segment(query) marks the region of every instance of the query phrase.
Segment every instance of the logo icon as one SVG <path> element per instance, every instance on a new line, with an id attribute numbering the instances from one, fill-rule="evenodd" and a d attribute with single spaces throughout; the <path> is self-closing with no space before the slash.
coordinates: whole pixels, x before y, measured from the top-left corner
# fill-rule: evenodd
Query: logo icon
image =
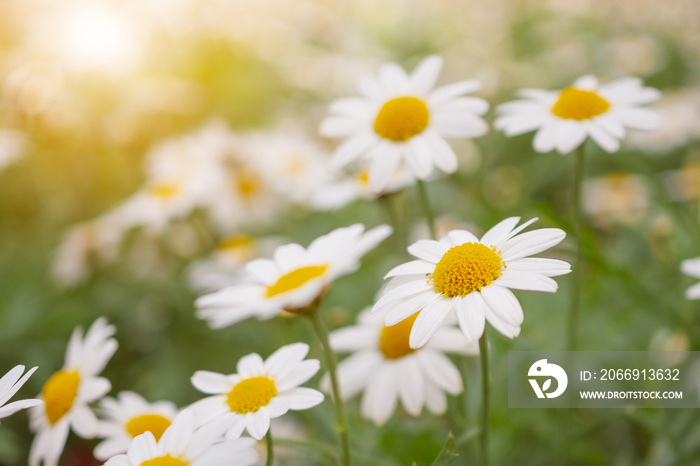
<path id="1" fill-rule="evenodd" d="M 528 372 L 528 377 L 549 377 L 540 388 L 537 379 L 533 378 L 528 379 L 538 398 L 555 398 L 561 395 L 565 390 L 568 384 L 568 377 L 565 371 L 558 365 L 547 362 L 547 359 L 542 359 L 535 362 L 530 368 Z M 552 378 L 557 381 L 557 388 L 552 392 L 548 392 L 551 386 Z"/>

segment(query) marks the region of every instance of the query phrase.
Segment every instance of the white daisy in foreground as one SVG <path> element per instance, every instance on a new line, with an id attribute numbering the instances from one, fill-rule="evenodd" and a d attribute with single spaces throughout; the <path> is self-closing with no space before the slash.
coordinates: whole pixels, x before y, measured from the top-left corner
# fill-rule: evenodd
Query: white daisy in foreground
<path id="1" fill-rule="evenodd" d="M 157 442 L 170 426 L 178 412 L 177 408 L 174 403 L 167 401 L 161 401 L 153 403 L 149 403 L 137 393 L 127 391 L 119 393 L 117 398 L 104 398 L 100 403 L 100 408 L 106 418 L 99 422 L 97 437 L 105 439 L 94 449 L 94 456 L 99 460 L 104 461 L 118 454 L 125 453 L 134 438 L 146 432 L 150 432 Z"/>
<path id="2" fill-rule="evenodd" d="M 393 326 L 385 326 L 384 321 L 387 310 L 372 314 L 367 309 L 358 316 L 358 325 L 342 328 L 331 333 L 330 338 L 331 347 L 338 352 L 350 352 L 355 353 L 338 364 L 338 373 L 341 397 L 346 400 L 363 391 L 362 415 L 378 424 L 384 423 L 394 412 L 399 398 L 406 412 L 413 416 L 419 416 L 424 405 L 434 414 L 443 414 L 448 406 L 445 392 L 455 395 L 463 391 L 462 379 L 459 371 L 444 353 L 469 354 L 478 354 L 478 344 L 465 339 L 458 328 L 447 326 L 438 327 L 435 335 L 425 347 L 416 350 L 409 346 L 409 335 L 418 314 L 413 315 Z M 326 373 L 321 384 L 325 392 L 330 390 L 329 378 Z"/>
<path id="3" fill-rule="evenodd" d="M 659 100 L 661 93 L 652 87 L 644 87 L 641 80 L 637 78 L 622 78 L 601 86 L 595 76 L 587 75 L 575 81 L 573 85 L 557 92 L 534 89 L 524 89 L 519 92 L 524 100 L 510 102 L 497 106 L 501 116 L 494 122 L 494 127 L 505 132 L 506 136 L 514 136 L 537 130 L 533 143 L 535 151 L 544 153 L 555 149 L 562 154 L 567 154 L 582 144 L 587 137 L 593 139 L 601 148 L 610 153 L 617 151 L 626 133 L 625 128 L 646 131 L 653 131 L 661 128 L 662 114 L 656 110 L 639 106 Z"/>
<path id="4" fill-rule="evenodd" d="M 457 157 L 445 138 L 470 138 L 484 135 L 488 130 L 488 125 L 479 117 L 488 111 L 488 103 L 480 98 L 460 96 L 475 91 L 481 86 L 476 80 L 462 81 L 433 90 L 442 66 L 442 59 L 438 56 L 430 56 L 420 62 L 410 76 L 396 63 L 387 63 L 380 68 L 378 77 L 366 77 L 358 82 L 358 91 L 362 97 L 338 99 L 330 105 L 331 116 L 323 120 L 320 131 L 324 136 L 346 138 L 334 153 L 333 161 L 336 166 L 344 166 L 361 157 L 370 161 L 369 178 L 371 189 L 381 191 L 388 185 L 399 166 L 405 166 L 416 178 L 425 179 L 433 172 L 434 166 L 444 173 L 453 173 L 457 168 Z"/>
<path id="5" fill-rule="evenodd" d="M 29 466 L 38 466 L 41 462 L 45 466 L 56 466 L 70 429 L 83 438 L 93 438 L 97 432 L 98 421 L 88 404 L 102 398 L 112 387 L 107 379 L 97 376 L 103 369 L 116 350 L 118 345 L 112 336 L 116 329 L 103 317 L 94 322 L 84 336 L 81 328 L 76 328 L 72 335 L 67 349 L 65 363 L 62 369 L 52 375 L 42 388 L 41 397 L 45 404 L 33 408 L 30 412 L 32 430 L 36 433 L 30 451 Z"/>
<path id="6" fill-rule="evenodd" d="M 206 424 L 222 417 L 230 420 L 232 424 L 227 433 L 228 438 L 240 437 L 244 429 L 253 437 L 259 440 L 265 436 L 270 426 L 270 419 L 280 417 L 289 410 L 303 410 L 311 408 L 322 402 L 324 395 L 316 390 L 299 386 L 315 375 L 320 369 L 320 362 L 314 359 L 304 360 L 310 347 L 302 342 L 281 347 L 265 361 L 256 353 L 249 354 L 238 361 L 235 374 L 227 375 L 205 371 L 197 371 L 191 379 L 193 386 L 204 393 L 214 395 L 203 399 L 190 406 L 197 415 L 197 422 Z"/>
<path id="7" fill-rule="evenodd" d="M 136 437 L 129 446 L 128 453 L 112 457 L 104 466 L 226 466 L 230 465 L 243 466 L 251 466 L 257 463 L 258 455 L 253 448 L 255 440 L 248 438 L 224 439 L 223 435 L 227 426 L 222 423 L 218 423 L 196 428 L 194 414 L 190 409 L 185 409 L 177 415 L 172 424 L 163 434 L 158 441 L 151 432 L 146 432 Z"/>
<path id="8" fill-rule="evenodd" d="M 470 341 L 478 340 L 483 335 L 486 319 L 498 331 L 511 339 L 519 335 L 524 316 L 519 302 L 510 289 L 556 292 L 558 285 L 551 277 L 570 273 L 570 264 L 559 260 L 527 257 L 553 247 L 564 239 L 565 231 L 552 228 L 535 230 L 517 235 L 525 228 L 538 219 L 533 219 L 516 228 L 520 217 L 511 217 L 497 224 L 479 239 L 467 230 L 453 230 L 439 240 L 420 240 L 408 247 L 408 252 L 419 259 L 395 267 L 384 278 L 395 277 L 386 288 L 373 308 L 373 312 L 386 312 L 385 325 L 392 326 L 418 313 L 410 334 L 409 346 L 414 349 L 424 346 L 437 331 L 450 313 L 455 312 L 463 335 Z"/>
<path id="9" fill-rule="evenodd" d="M 38 367 L 33 367 L 22 376 L 25 369 L 25 365 L 17 365 L 3 376 L 0 380 L 0 419 L 8 417 L 21 410 L 33 407 L 42 404 L 42 400 L 38 399 L 28 399 L 16 401 L 6 405 L 10 398 L 15 395 L 20 388 L 24 385 L 29 378 L 35 371 Z"/>
<path id="10" fill-rule="evenodd" d="M 681 264 L 681 271 L 686 274 L 694 278 L 700 279 L 700 257 L 698 258 L 684 260 Z M 698 284 L 693 285 L 686 290 L 685 295 L 686 298 L 692 300 L 700 299 L 700 283 L 696 283 Z"/>
<path id="11" fill-rule="evenodd" d="M 198 317 L 207 320 L 211 328 L 223 328 L 254 316 L 263 319 L 272 318 L 284 310 L 291 311 L 303 309 L 315 301 L 336 278 L 356 271 L 359 267 L 361 258 L 391 234 L 391 227 L 382 225 L 366 232 L 363 224 L 357 224 L 337 229 L 314 240 L 306 249 L 295 243 L 280 246 L 275 250 L 273 259 L 255 259 L 245 266 L 246 276 L 241 283 L 227 287 L 218 292 L 200 297 L 196 303 Z"/>

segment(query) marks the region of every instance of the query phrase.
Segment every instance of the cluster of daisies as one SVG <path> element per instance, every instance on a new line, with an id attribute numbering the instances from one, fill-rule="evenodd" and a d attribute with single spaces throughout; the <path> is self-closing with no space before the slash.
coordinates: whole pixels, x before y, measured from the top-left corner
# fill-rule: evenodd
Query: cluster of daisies
<path id="1" fill-rule="evenodd" d="M 30 424 L 35 436 L 30 451 L 29 466 L 57 466 L 70 431 L 85 439 L 102 439 L 94 451 L 94 456 L 109 466 L 223 466 L 231 464 L 246 466 L 257 464 L 259 457 L 254 445 L 266 435 L 270 427 L 270 419 L 281 416 L 290 410 L 308 409 L 321 403 L 325 398 L 319 391 L 301 386 L 320 370 L 319 360 L 305 359 L 309 350 L 308 344 L 299 343 L 283 346 L 265 360 L 255 353 L 242 357 L 236 366 L 236 373 L 226 375 L 199 370 L 190 378 L 194 387 L 208 396 L 189 406 L 179 409 L 172 402 L 162 401 L 150 403 L 137 393 L 126 391 L 119 393 L 116 398 L 106 397 L 111 388 L 110 381 L 99 375 L 118 348 L 114 326 L 108 324 L 105 318 L 99 318 L 85 333 L 78 327 L 69 340 L 63 368 L 51 375 L 44 385 L 38 398 L 13 402 L 0 408 L 0 417 L 6 417 L 22 409 L 30 408 Z M 17 366 L 0 379 L 0 404 L 5 404 L 37 369 L 31 369 L 21 378 L 25 367 Z M 242 436 L 245 430 L 251 436 Z"/>
<path id="2" fill-rule="evenodd" d="M 258 458 L 253 446 L 270 432 L 270 421 L 290 411 L 314 408 L 325 400 L 322 392 L 332 393 L 336 404 L 361 394 L 360 415 L 379 424 L 387 422 L 400 404 L 408 415 L 419 416 L 424 408 L 437 416 L 447 410 L 448 396 L 463 392 L 462 375 L 448 355 L 476 355 L 487 324 L 507 338 L 518 337 L 525 315 L 514 290 L 557 292 L 555 277 L 571 272 L 568 262 L 535 256 L 563 242 L 566 232 L 556 228 L 528 229 L 534 221 L 510 216 L 478 236 L 468 230 L 453 229 L 439 238 L 417 240 L 406 249 L 414 259 L 386 271 L 386 282 L 372 305 L 360 313 L 356 324 L 330 332 L 327 351 L 350 354 L 335 367 L 333 355 L 327 355 L 328 371 L 318 380 L 321 391 L 301 386 L 321 371 L 319 360 L 305 359 L 310 347 L 303 342 L 285 345 L 265 360 L 255 352 L 238 360 L 234 375 L 198 370 L 190 379 L 195 388 L 208 396 L 181 410 L 168 402 L 151 403 L 129 391 L 105 399 L 111 384 L 98 375 L 116 350 L 113 327 L 100 318 L 84 335 L 77 329 L 68 346 L 65 365 L 46 382 L 39 398 L 0 407 L 0 416 L 32 405 L 31 424 L 36 433 L 29 465 L 56 465 L 70 429 L 83 438 L 103 438 L 94 453 L 109 466 L 170 466 L 231 464 L 253 464 Z M 377 76 L 358 81 L 359 96 L 334 101 L 320 129 L 322 135 L 344 139 L 325 163 L 322 149 L 302 138 L 278 139 L 268 134 L 236 135 L 219 122 L 156 149 L 148 158 L 149 179 L 141 191 L 103 217 L 73 232 L 61 252 L 66 256 L 83 244 L 78 262 L 86 262 L 97 250 L 114 254 L 122 232 L 137 226 L 156 234 L 198 209 L 206 212 L 225 236 L 211 259 L 197 264 L 196 287 L 207 290 L 196 302 L 196 315 L 215 330 L 255 318 L 267 320 L 283 314 L 311 319 L 321 336 L 324 332 L 319 312 L 323 298 L 335 281 L 360 269 L 361 259 L 393 233 L 387 224 L 368 229 L 362 223 L 340 228 L 314 239 L 307 247 L 278 238 L 259 239 L 245 234 L 247 222 L 271 222 L 281 200 L 330 209 L 356 198 L 371 198 L 457 170 L 458 158 L 446 139 L 479 137 L 489 131 L 483 116 L 490 107 L 485 100 L 467 95 L 479 89 L 477 80 L 463 81 L 435 88 L 443 61 L 433 55 L 422 61 L 410 75 L 393 62 L 382 66 Z M 586 75 L 560 91 L 521 90 L 522 99 L 499 106 L 495 127 L 510 136 L 536 131 L 532 145 L 537 152 L 570 153 L 589 139 L 608 152 L 616 152 L 628 129 L 651 131 L 661 126 L 661 114 L 642 105 L 658 100 L 659 92 L 630 77 L 603 84 Z M 0 381 L 0 400 L 6 401 L 35 369 L 18 381 L 24 369 L 19 365 Z M 683 270 L 700 278 L 698 260 L 684 263 Z M 700 298 L 699 286 L 690 288 L 688 297 Z M 350 177 L 338 175 L 344 167 Z"/>

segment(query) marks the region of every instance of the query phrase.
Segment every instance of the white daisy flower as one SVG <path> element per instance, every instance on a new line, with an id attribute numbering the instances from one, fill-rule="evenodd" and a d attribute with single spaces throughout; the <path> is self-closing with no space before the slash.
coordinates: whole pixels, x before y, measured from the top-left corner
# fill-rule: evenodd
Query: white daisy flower
<path id="1" fill-rule="evenodd" d="M 127 391 L 119 393 L 117 398 L 104 398 L 100 403 L 100 408 L 106 419 L 100 420 L 96 436 L 105 439 L 94 449 L 94 456 L 101 461 L 105 461 L 118 454 L 125 453 L 134 438 L 146 432 L 151 432 L 157 442 L 170 426 L 179 411 L 173 402 L 163 401 L 150 403 L 137 393 Z"/>
<path id="2" fill-rule="evenodd" d="M 289 242 L 281 237 L 273 237 L 257 238 L 244 234 L 237 234 L 225 237 L 220 241 L 215 249 L 208 257 L 195 261 L 188 269 L 187 275 L 190 286 L 195 290 L 213 292 L 221 289 L 240 279 L 244 273 L 243 268 L 248 262 L 258 257 L 271 257 L 276 248 Z"/>
<path id="3" fill-rule="evenodd" d="M 409 338 L 417 313 L 392 326 L 385 326 L 384 321 L 388 309 L 370 315 L 369 308 L 360 314 L 357 325 L 342 328 L 331 333 L 330 338 L 331 347 L 338 352 L 351 352 L 355 354 L 340 362 L 337 369 L 342 399 L 349 399 L 364 390 L 361 408 L 362 415 L 378 424 L 384 423 L 394 413 L 398 399 L 411 416 L 419 416 L 424 405 L 434 414 L 443 414 L 448 406 L 445 392 L 455 395 L 461 393 L 463 388 L 460 372 L 443 353 L 478 354 L 478 344 L 465 339 L 457 327 L 443 326 L 437 329 L 435 335 L 425 347 L 416 350 L 409 346 Z M 328 373 L 322 378 L 321 388 L 328 392 L 330 388 Z"/>
<path id="4" fill-rule="evenodd" d="M 29 378 L 35 371 L 38 367 L 33 367 L 23 376 L 25 365 L 17 365 L 3 376 L 0 380 L 0 419 L 8 417 L 21 410 L 33 407 L 42 404 L 42 400 L 38 399 L 28 399 L 16 401 L 6 405 L 10 398 L 15 395 L 20 388 L 24 385 Z"/>
<path id="5" fill-rule="evenodd" d="M 319 210 L 332 210 L 339 209 L 352 202 L 358 199 L 369 200 L 377 199 L 379 196 L 395 192 L 415 183 L 415 178 L 405 169 L 399 168 L 394 175 L 385 188 L 380 192 L 375 191 L 370 188 L 369 181 L 369 170 L 365 168 L 352 177 L 335 180 L 317 188 L 310 200 L 313 207 Z"/>
<path id="6" fill-rule="evenodd" d="M 516 228 L 520 217 L 511 217 L 497 224 L 479 239 L 470 232 L 463 230 L 453 230 L 438 241 L 420 240 L 408 247 L 408 252 L 419 259 L 398 266 L 391 270 L 384 278 L 394 277 L 373 307 L 373 312 L 388 312 L 384 323 L 390 327 L 419 312 L 409 337 L 410 348 L 420 348 L 426 344 L 452 311 L 456 314 L 463 334 L 470 341 L 478 340 L 483 335 L 486 319 L 498 331 L 511 339 L 519 335 L 524 316 L 519 302 L 510 289 L 556 292 L 558 285 L 551 277 L 570 273 L 570 264 L 560 260 L 528 257 L 552 247 L 564 239 L 565 231 L 553 228 L 535 230 L 517 235 L 525 228 L 538 219 L 533 219 Z"/>
<path id="7" fill-rule="evenodd" d="M 289 410 L 303 410 L 311 408 L 322 402 L 324 398 L 323 394 L 316 390 L 299 386 L 315 375 L 320 369 L 320 362 L 314 359 L 304 360 L 309 350 L 309 346 L 303 343 L 295 343 L 280 348 L 265 361 L 256 353 L 249 354 L 238 361 L 235 374 L 227 375 L 206 371 L 197 371 L 191 379 L 193 385 L 201 392 L 212 395 L 193 404 L 190 408 L 197 414 L 197 422 L 204 424 L 214 421 L 221 417 L 229 418 L 232 423 L 226 434 L 228 438 L 237 438 L 246 430 L 253 437 L 259 440 L 265 436 L 269 428 L 270 419 L 282 416 Z"/>
<path id="8" fill-rule="evenodd" d="M 558 91 L 549 91 L 534 89 L 522 89 L 519 94 L 525 99 L 503 104 L 497 107 L 501 115 L 494 123 L 494 127 L 505 132 L 506 136 L 514 136 L 537 130 L 533 143 L 534 150 L 543 153 L 556 149 L 561 154 L 570 153 L 584 142 L 588 136 L 607 152 L 616 152 L 620 147 L 620 140 L 624 138 L 626 133 L 625 128 L 647 131 L 654 131 L 661 127 L 662 115 L 656 110 L 639 106 L 659 100 L 661 93 L 652 87 L 644 87 L 640 79 L 631 77 L 623 78 L 601 85 L 594 76 L 586 75 L 575 81 L 573 85 Z"/>
<path id="9" fill-rule="evenodd" d="M 370 162 L 369 181 L 373 190 L 381 191 L 389 184 L 398 167 L 405 166 L 416 178 L 425 179 L 433 172 L 434 166 L 444 173 L 453 173 L 457 168 L 457 157 L 445 138 L 470 138 L 484 135 L 488 130 L 488 125 L 479 117 L 488 111 L 488 103 L 482 99 L 471 97 L 459 97 L 479 89 L 480 83 L 474 80 L 464 81 L 433 89 L 442 66 L 442 59 L 438 56 L 431 56 L 421 61 L 410 76 L 396 63 L 387 63 L 380 68 L 378 77 L 366 77 L 358 82 L 358 91 L 362 97 L 338 99 L 330 105 L 331 116 L 323 121 L 320 130 L 324 136 L 346 138 L 334 153 L 333 162 L 338 166 L 344 166 L 362 156 Z"/>
<path id="10" fill-rule="evenodd" d="M 42 389 L 41 398 L 45 404 L 33 408 L 30 412 L 32 430 L 36 433 L 30 451 L 29 466 L 38 466 L 41 462 L 45 466 L 56 466 L 70 429 L 83 438 L 93 438 L 97 432 L 98 421 L 88 404 L 102 398 L 111 388 L 110 382 L 105 378 L 97 376 L 103 369 L 116 350 L 118 345 L 112 336 L 115 332 L 114 326 L 108 324 L 106 319 L 102 317 L 94 322 L 83 337 L 82 328 L 76 328 L 70 339 L 63 368 L 51 376 Z"/>
<path id="11" fill-rule="evenodd" d="M 681 271 L 686 274 L 694 278 L 700 279 L 700 257 L 698 258 L 684 260 L 681 264 Z M 686 299 L 693 300 L 700 299 L 700 283 L 693 285 L 686 290 L 685 295 Z"/>
<path id="12" fill-rule="evenodd" d="M 128 448 L 128 453 L 115 456 L 105 463 L 105 466 L 225 466 L 229 465 L 244 466 L 251 466 L 257 463 L 258 455 L 254 448 L 255 440 L 248 438 L 224 439 L 223 434 L 228 426 L 220 422 L 197 428 L 195 422 L 194 413 L 189 409 L 184 409 L 177 415 L 172 424 L 157 441 L 150 430 L 134 438 Z"/>
<path id="13" fill-rule="evenodd" d="M 337 229 L 314 240 L 306 249 L 295 242 L 276 248 L 273 259 L 255 259 L 245 266 L 246 276 L 243 282 L 225 288 L 220 291 L 200 297 L 196 303 L 198 317 L 207 320 L 211 328 L 223 328 L 254 316 L 263 319 L 272 318 L 284 310 L 291 311 L 303 309 L 317 299 L 334 280 L 357 270 L 363 256 L 391 234 L 391 227 L 382 225 L 366 232 L 363 224 L 357 224 Z"/>

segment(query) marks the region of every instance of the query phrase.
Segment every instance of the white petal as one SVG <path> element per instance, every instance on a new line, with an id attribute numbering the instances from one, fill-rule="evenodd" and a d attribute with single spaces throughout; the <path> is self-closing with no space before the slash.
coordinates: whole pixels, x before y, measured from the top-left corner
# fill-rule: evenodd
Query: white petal
<path id="1" fill-rule="evenodd" d="M 312 377 L 320 370 L 320 362 L 314 359 L 311 359 L 300 362 L 293 370 L 276 380 L 276 386 L 279 391 L 284 391 L 298 386 L 309 380 Z"/>
<path id="2" fill-rule="evenodd" d="M 283 395 L 290 401 L 290 409 L 295 410 L 302 410 L 309 409 L 323 402 L 324 398 L 322 393 L 313 389 L 302 387 L 298 387 L 288 391 Z"/>
<path id="3" fill-rule="evenodd" d="M 400 275 L 425 274 L 429 274 L 434 271 L 435 265 L 425 261 L 421 260 L 415 260 L 400 265 L 395 267 L 388 272 L 384 277 L 384 279 Z"/>
<path id="4" fill-rule="evenodd" d="M 445 393 L 433 383 L 427 380 L 425 384 L 426 392 L 426 405 L 429 411 L 437 415 L 444 414 L 447 409 L 447 399 Z"/>
<path id="5" fill-rule="evenodd" d="M 443 61 L 441 57 L 436 55 L 432 55 L 424 59 L 416 66 L 409 79 L 409 88 L 414 92 L 420 95 L 426 94 L 428 92 L 434 87 L 442 67 Z"/>
<path id="6" fill-rule="evenodd" d="M 81 406 L 74 409 L 71 419 L 71 426 L 76 434 L 83 438 L 89 439 L 96 436 L 98 425 L 98 421 L 94 413 L 86 406 Z"/>
<path id="7" fill-rule="evenodd" d="M 440 299 L 430 303 L 420 312 L 413 325 L 409 339 L 409 346 L 412 348 L 420 348 L 426 344 L 442 324 L 450 311 L 452 303 L 447 299 Z"/>
<path id="8" fill-rule="evenodd" d="M 438 169 L 446 173 L 454 173 L 457 169 L 458 165 L 458 161 L 453 149 L 439 134 L 431 129 L 427 129 L 421 134 L 421 138 L 432 150 L 433 161 Z"/>
<path id="9" fill-rule="evenodd" d="M 533 140 L 533 147 L 537 152 L 544 153 L 549 152 L 555 148 L 557 141 L 557 134 L 558 124 L 554 121 L 549 120 L 543 124 L 543 125 L 537 132 Z"/>
<path id="10" fill-rule="evenodd" d="M 558 128 L 556 149 L 561 154 L 568 154 L 583 143 L 587 135 L 587 133 L 583 125 L 578 122 L 570 121 L 560 122 Z"/>
<path id="11" fill-rule="evenodd" d="M 508 289 L 494 284 L 492 284 L 481 289 L 480 294 L 490 309 L 498 316 L 513 326 L 517 326 L 521 325 L 524 319 L 523 311 L 519 302 L 513 293 Z"/>
<path id="12" fill-rule="evenodd" d="M 616 152 L 620 146 L 619 140 L 615 138 L 591 121 L 585 121 L 584 123 L 588 133 L 597 144 L 606 151 L 610 153 Z"/>
<path id="13" fill-rule="evenodd" d="M 467 80 L 465 81 L 461 81 L 437 88 L 431 93 L 428 99 L 430 105 L 434 106 L 442 104 L 452 99 L 461 95 L 473 92 L 479 89 L 481 85 L 479 81 L 475 80 Z"/>
<path id="14" fill-rule="evenodd" d="M 457 394 L 461 392 L 463 388 L 462 378 L 459 372 L 452 362 L 447 357 L 440 353 L 435 351 L 426 350 L 417 353 L 417 356 L 423 370 L 431 381 L 451 394 Z"/>
<path id="15" fill-rule="evenodd" d="M 413 416 L 419 415 L 425 402 L 425 391 L 424 380 L 416 358 L 401 358 L 398 362 L 397 374 L 399 378 L 398 382 L 399 396 L 406 411 Z"/>
<path id="16" fill-rule="evenodd" d="M 250 413 L 246 429 L 251 436 L 256 439 L 260 440 L 266 435 L 270 425 L 270 418 L 267 412 L 263 407 L 256 412 L 251 415 Z"/>
<path id="17" fill-rule="evenodd" d="M 309 351 L 309 346 L 304 343 L 294 343 L 280 348 L 270 355 L 264 363 L 264 371 L 277 376 L 283 376 L 287 373 L 292 370 L 305 358 Z"/>
<path id="18" fill-rule="evenodd" d="M 191 378 L 191 382 L 194 387 L 201 392 L 207 394 L 221 394 L 229 392 L 231 390 L 232 386 L 231 380 L 225 375 L 208 371 L 197 371 Z"/>
<path id="19" fill-rule="evenodd" d="M 394 368 L 392 364 L 384 364 L 381 369 L 369 383 L 363 397 L 361 404 L 361 408 L 362 416 L 372 420 L 377 424 L 383 424 L 392 415 L 395 410 L 398 397 L 398 389 L 396 376 L 394 372 Z"/>
<path id="20" fill-rule="evenodd" d="M 355 160 L 378 142 L 378 138 L 374 132 L 368 130 L 362 131 L 346 140 L 337 148 L 333 154 L 331 163 L 337 168 L 341 168 Z"/>
<path id="21" fill-rule="evenodd" d="M 531 258 L 530 257 L 509 261 L 507 265 L 509 271 L 528 271 L 551 277 L 567 274 L 571 272 L 571 267 L 569 263 L 557 259 L 537 258 Z"/>
<path id="22" fill-rule="evenodd" d="M 401 153 L 399 148 L 392 144 L 386 143 L 377 145 L 368 156 L 371 160 L 369 171 L 369 181 L 371 189 L 375 192 L 381 192 L 388 186 L 394 176 L 397 169 L 398 169 L 401 158 Z"/>
<path id="23" fill-rule="evenodd" d="M 420 240 L 408 246 L 408 252 L 412 255 L 420 259 L 436 264 L 447 251 L 449 247 L 440 242 L 432 240 Z"/>
<path id="24" fill-rule="evenodd" d="M 521 234 L 510 239 L 500 246 L 501 254 L 507 265 L 511 261 L 535 254 L 539 253 L 560 243 L 566 235 L 565 231 L 554 228 L 546 228 L 531 231 Z"/>
<path id="25" fill-rule="evenodd" d="M 552 293 L 557 291 L 558 287 L 557 283 L 552 279 L 543 275 L 527 271 L 521 271 L 506 269 L 502 274 L 493 284 L 512 289 L 548 292 Z"/>
<path id="26" fill-rule="evenodd" d="M 0 419 L 8 417 L 17 412 L 21 410 L 30 408 L 39 405 L 43 403 L 43 401 L 39 399 L 27 399 L 25 400 L 21 400 L 10 403 L 0 408 Z"/>
<path id="27" fill-rule="evenodd" d="M 425 142 L 420 135 L 418 135 L 410 139 L 407 143 L 407 149 L 405 157 L 407 163 L 410 170 L 413 175 L 422 180 L 427 179 L 433 171 L 432 152 L 431 148 Z"/>
<path id="28" fill-rule="evenodd" d="M 272 285 L 278 279 L 281 274 L 280 269 L 274 261 L 260 258 L 253 260 L 246 264 L 245 269 L 246 273 L 259 283 L 266 285 Z"/>
<path id="29" fill-rule="evenodd" d="M 372 327 L 360 325 L 342 328 L 332 332 L 329 337 L 331 347 L 334 351 L 341 352 L 353 352 L 370 347 L 376 343 L 377 333 L 376 329 Z"/>
<path id="30" fill-rule="evenodd" d="M 487 305 L 479 292 L 471 292 L 459 300 L 460 307 L 456 311 L 461 331 L 465 338 L 470 341 L 476 341 L 483 335 L 485 324 L 485 314 Z"/>

